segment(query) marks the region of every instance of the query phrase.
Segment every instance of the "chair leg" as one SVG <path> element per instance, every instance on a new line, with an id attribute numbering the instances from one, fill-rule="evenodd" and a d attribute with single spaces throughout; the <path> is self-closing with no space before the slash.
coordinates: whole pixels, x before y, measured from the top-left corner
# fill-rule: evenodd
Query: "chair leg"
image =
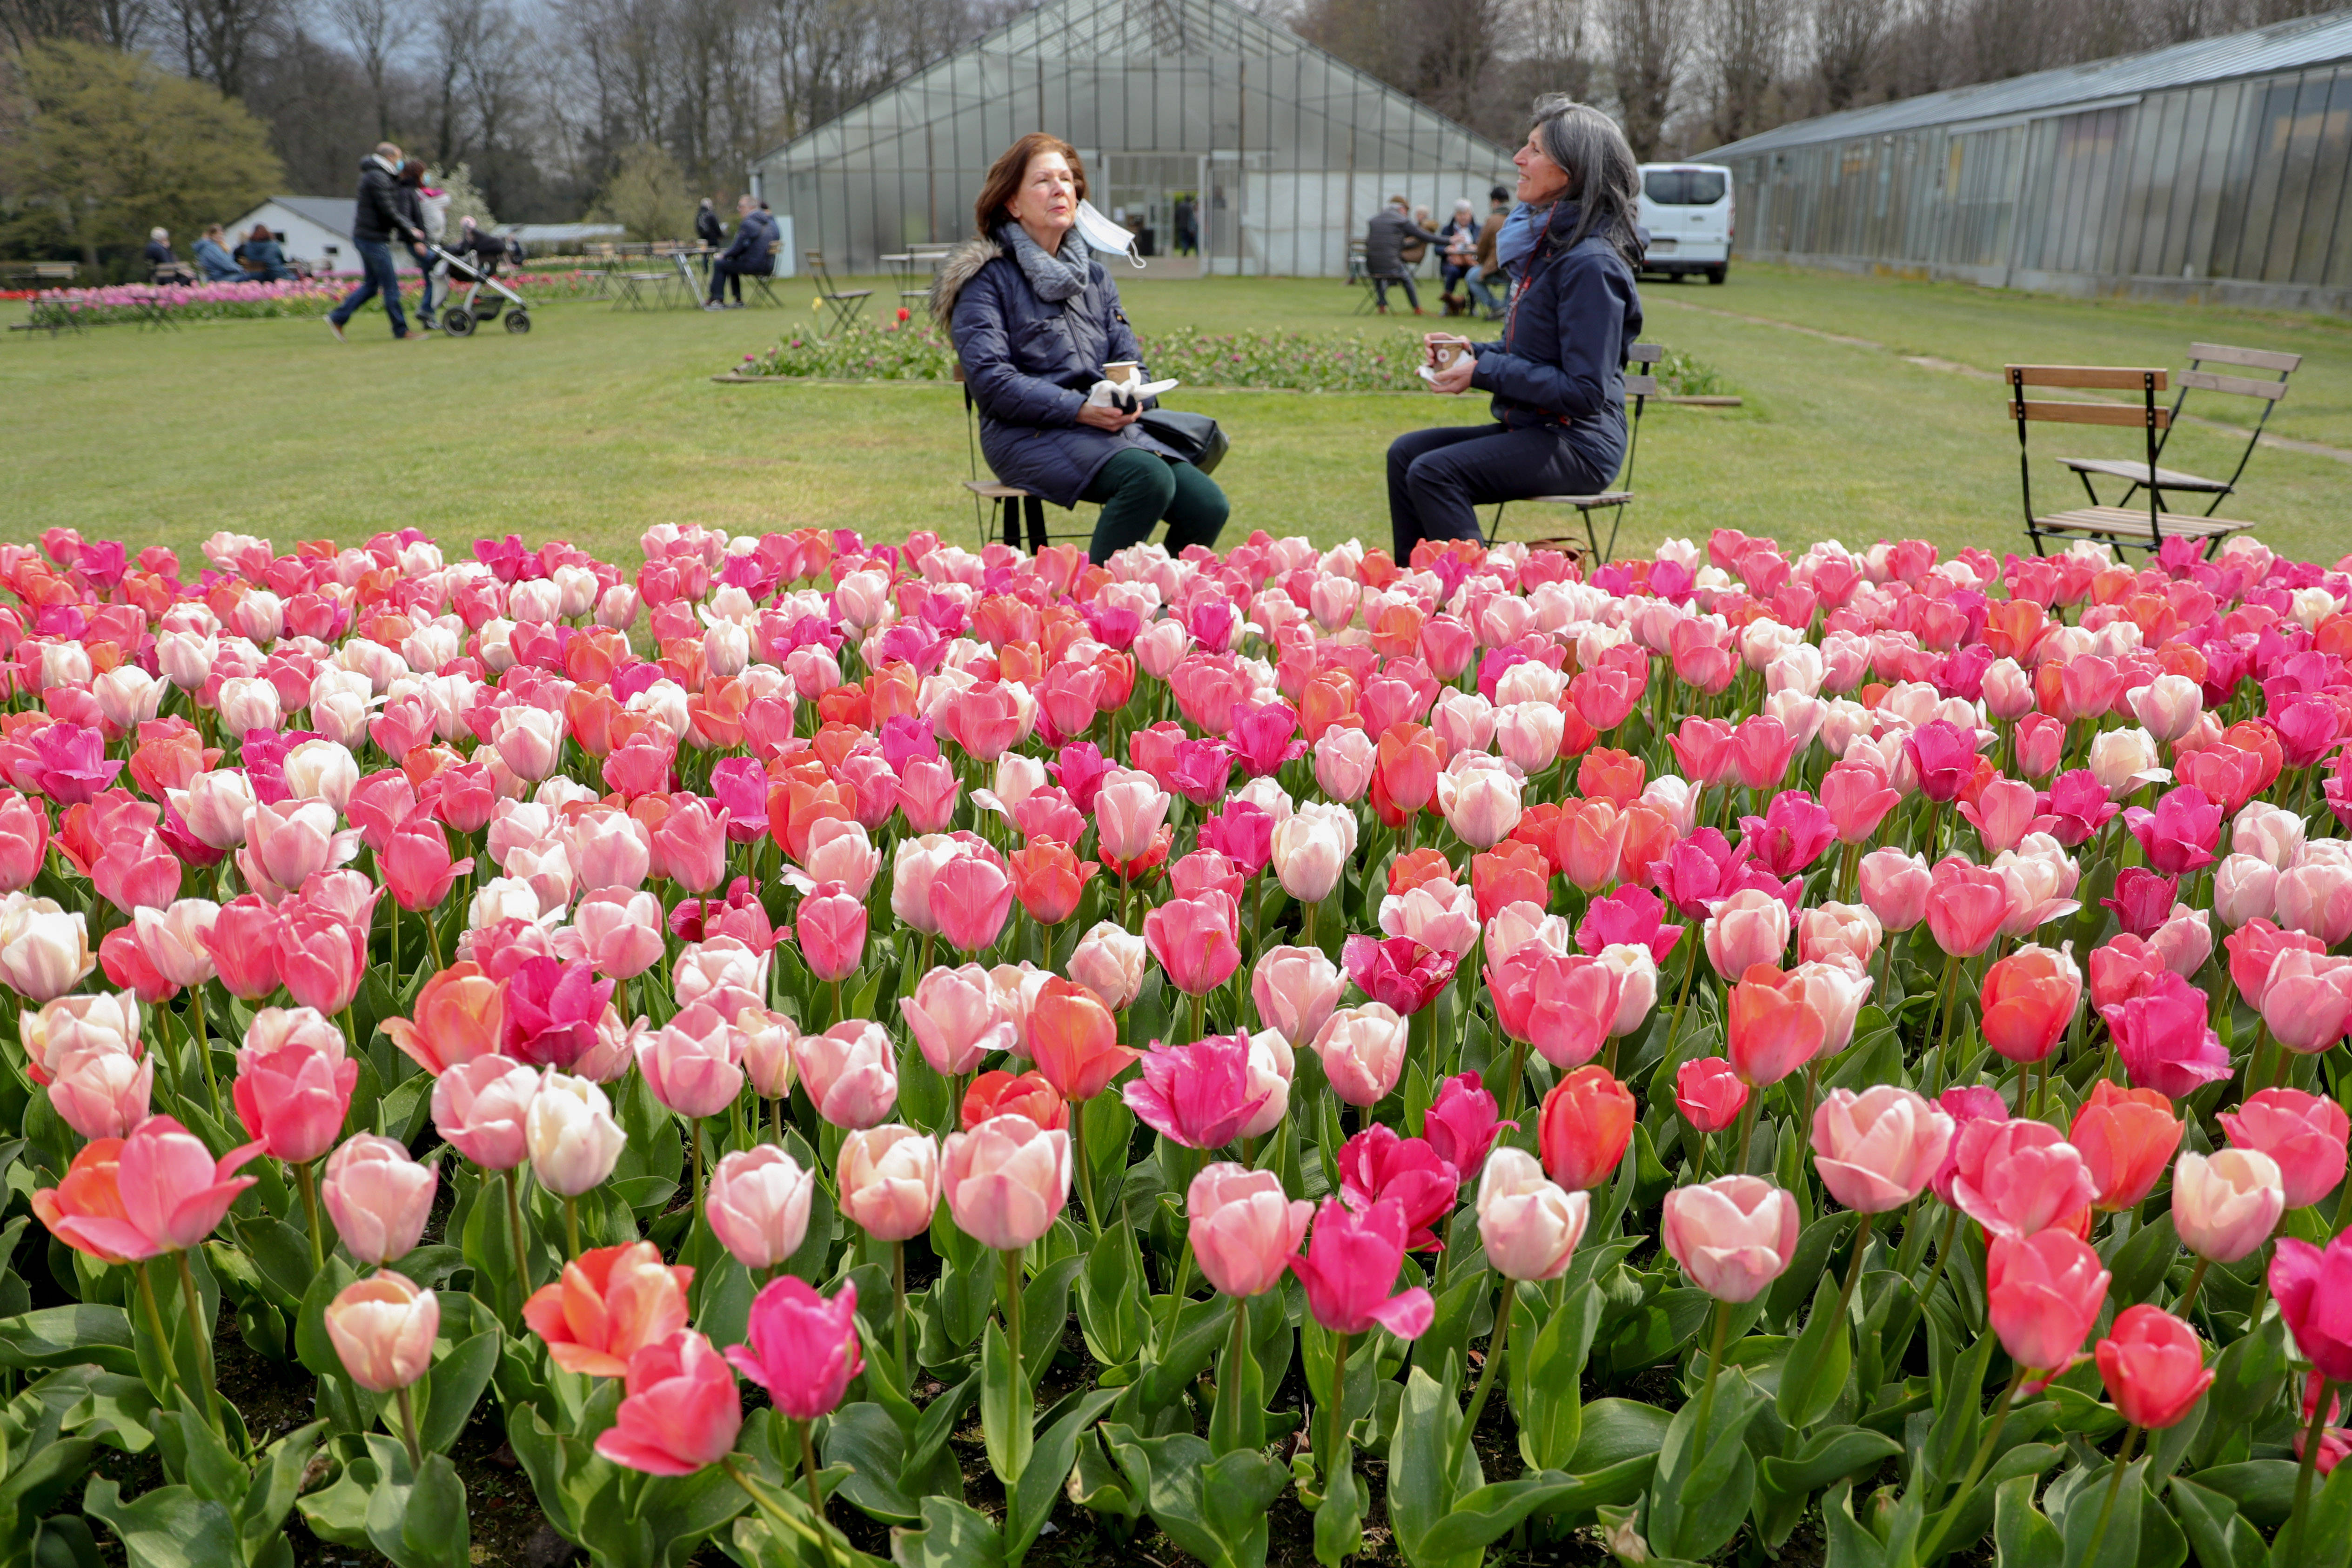
<path id="1" fill-rule="evenodd" d="M 1042 500 L 1034 496 L 1025 498 L 1024 504 L 1026 519 L 1030 554 L 1035 555 L 1047 546 L 1048 540 Z"/>
<path id="2" fill-rule="evenodd" d="M 1490 548 L 1499 541 L 1500 528 L 1507 502 L 1497 502 L 1486 542 Z"/>
<path id="3" fill-rule="evenodd" d="M 1018 549 L 1020 542 L 1019 530 L 1019 498 L 1004 497 L 997 501 L 1001 510 L 1003 541 L 1008 548 Z"/>
<path id="4" fill-rule="evenodd" d="M 1623 503 L 1620 503 L 1612 511 L 1612 523 L 1609 544 L 1601 558 L 1601 563 L 1605 563 L 1613 559 L 1614 548 L 1622 524 L 1624 509 Z"/>
<path id="5" fill-rule="evenodd" d="M 1606 558 L 1601 556 L 1601 549 L 1591 509 L 1579 508 L 1580 514 L 1588 536 L 1588 544 L 1596 561 Z"/>

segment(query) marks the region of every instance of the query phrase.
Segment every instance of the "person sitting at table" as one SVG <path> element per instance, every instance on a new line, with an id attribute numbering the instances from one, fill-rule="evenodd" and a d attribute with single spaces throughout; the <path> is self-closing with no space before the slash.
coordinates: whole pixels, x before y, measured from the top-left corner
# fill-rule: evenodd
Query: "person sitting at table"
<path id="1" fill-rule="evenodd" d="M 258 281 L 292 280 L 298 276 L 288 263 L 280 243 L 267 226 L 257 224 L 235 252 L 236 258 L 246 270 L 247 279 Z"/>
<path id="2" fill-rule="evenodd" d="M 1214 482 L 1139 424 L 1144 405 L 1110 396 L 1107 367 L 1143 358 L 1112 279 L 1076 226 L 1087 188 L 1082 160 L 1070 143 L 1045 132 L 1031 132 L 1014 142 L 992 167 L 974 208 L 979 236 L 950 253 L 931 285 L 931 313 L 949 330 L 981 421 L 982 449 L 998 479 L 1066 509 L 1084 500 L 1102 504 L 1088 554 L 1098 564 L 1119 550 L 1143 542 L 1164 517 L 1169 552 L 1213 544 L 1230 508 Z"/>
<path id="3" fill-rule="evenodd" d="M 1461 351 L 1429 381 L 1433 393 L 1453 396 L 1475 388 L 1492 395 L 1490 424 L 1417 430 L 1397 437 L 1388 451 L 1388 477 L 1395 561 L 1404 566 L 1421 540 L 1480 539 L 1474 506 L 1542 495 L 1598 493 L 1618 471 L 1627 440 L 1622 399 L 1626 349 L 1637 339 L 1643 319 L 1634 272 L 1643 251 L 1634 216 L 1640 181 L 1636 161 L 1620 128 L 1601 111 L 1558 94 L 1538 99 L 1527 143 L 1517 153 L 1517 195 L 1533 220 L 1517 238 L 1507 226 L 1498 243 L 1500 261 L 1516 280 L 1502 342 L 1447 341 Z"/>
<path id="4" fill-rule="evenodd" d="M 739 222 L 732 241 L 712 262 L 705 310 L 742 308 L 741 275 L 773 267 L 767 249 L 774 237 L 765 214 L 748 193 L 738 199 Z M 731 288 L 734 298 L 730 306 L 722 302 L 722 291 Z"/>

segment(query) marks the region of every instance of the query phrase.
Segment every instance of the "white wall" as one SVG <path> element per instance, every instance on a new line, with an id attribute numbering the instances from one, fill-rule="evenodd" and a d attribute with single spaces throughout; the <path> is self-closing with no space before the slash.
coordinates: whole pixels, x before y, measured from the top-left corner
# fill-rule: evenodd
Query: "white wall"
<path id="1" fill-rule="evenodd" d="M 276 233 L 289 259 L 302 259 L 321 269 L 356 275 L 360 268 L 358 253 L 347 235 L 325 227 L 273 200 L 264 203 L 227 226 L 227 245 L 232 251 L 257 222 Z M 411 274 L 417 269 L 404 246 L 394 245 L 392 248 L 395 269 Z"/>

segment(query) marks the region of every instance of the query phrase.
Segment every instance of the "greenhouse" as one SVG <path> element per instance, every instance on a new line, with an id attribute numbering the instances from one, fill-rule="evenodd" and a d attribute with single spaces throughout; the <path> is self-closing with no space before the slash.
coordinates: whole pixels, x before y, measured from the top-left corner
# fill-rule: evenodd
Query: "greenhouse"
<path id="1" fill-rule="evenodd" d="M 1780 127 L 1706 155 L 1735 171 L 1738 254 L 1749 258 L 1916 271 L 1994 286 L 2340 312 L 2352 303 L 2352 226 L 2345 211 L 2352 149 L 2352 13 L 2342 13 L 1879 105 Z"/>
<path id="2" fill-rule="evenodd" d="M 886 256 L 969 236 L 971 205 L 990 163 L 1020 134 L 1044 128 L 1081 150 L 1095 205 L 1136 230 L 1157 271 L 1261 275 L 1344 275 L 1349 242 L 1385 199 L 1396 194 L 1441 214 L 1464 195 L 1484 206 L 1487 187 L 1511 178 L 1510 153 L 1227 0 L 1057 0 L 758 160 L 759 185 L 776 211 L 792 216 L 799 246 L 821 250 L 834 270 L 877 273 Z M 1180 226 L 1195 237 L 1199 259 L 1177 255 Z"/>

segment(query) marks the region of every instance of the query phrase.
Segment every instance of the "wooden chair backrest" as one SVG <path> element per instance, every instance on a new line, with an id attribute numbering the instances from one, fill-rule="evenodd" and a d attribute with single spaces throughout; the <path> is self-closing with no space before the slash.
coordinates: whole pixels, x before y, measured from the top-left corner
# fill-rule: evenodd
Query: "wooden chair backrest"
<path id="1" fill-rule="evenodd" d="M 1637 342 L 1628 347 L 1625 356 L 1628 362 L 1643 364 L 1654 364 L 1662 359 L 1665 351 L 1658 344 Z"/>
<path id="2" fill-rule="evenodd" d="M 2161 368 L 2013 364 L 2005 367 L 2005 377 L 2011 390 L 2006 416 L 2014 420 L 2105 426 L 2164 431 L 2170 426 L 2170 410 L 2154 404 L 2154 395 L 2168 389 L 2168 372 Z M 2139 405 L 2098 402 L 2029 400 L 2021 393 L 2025 386 L 2138 391 L 2143 396 Z"/>
<path id="3" fill-rule="evenodd" d="M 2191 342 L 2188 353 L 2192 360 L 2207 363 L 2231 364 L 2290 374 L 2298 368 L 2303 355 L 2284 352 L 2248 349 L 2221 344 Z"/>

